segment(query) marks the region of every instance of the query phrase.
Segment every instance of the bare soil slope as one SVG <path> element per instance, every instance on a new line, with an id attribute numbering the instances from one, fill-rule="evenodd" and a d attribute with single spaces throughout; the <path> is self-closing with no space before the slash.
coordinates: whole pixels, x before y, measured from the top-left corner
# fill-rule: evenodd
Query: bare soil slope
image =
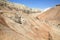
<path id="1" fill-rule="evenodd" d="M 53 40 L 60 40 L 60 5 L 56 5 L 56 6 L 52 8 L 38 16 L 37 17 L 39 20 L 45 23 L 50 26 L 51 30 L 50 29 L 50 33 L 52 36 Z"/>

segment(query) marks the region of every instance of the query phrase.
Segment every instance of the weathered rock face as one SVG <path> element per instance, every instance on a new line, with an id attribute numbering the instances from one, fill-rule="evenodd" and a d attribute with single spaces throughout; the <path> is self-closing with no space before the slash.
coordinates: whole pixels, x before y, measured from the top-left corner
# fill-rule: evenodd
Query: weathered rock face
<path id="1" fill-rule="evenodd" d="M 49 33 L 49 30 L 50 28 L 48 28 L 48 25 L 44 24 L 44 23 L 42 23 L 42 22 L 40 23 L 40 21 L 33 16 L 31 16 L 30 14 L 25 13 L 24 11 L 21 10 L 16 10 L 16 7 L 13 7 L 13 6 L 9 6 L 10 4 L 5 6 L 5 7 L 0 6 L 0 8 L 1 10 L 0 10 L 0 40 L 50 40 L 50 33 Z M 44 27 L 45 25 L 46 27 Z M 42 24 L 40 25 L 40 24 Z"/>
<path id="2" fill-rule="evenodd" d="M 11 4 L 7 3 L 7 5 L 3 7 L 1 5 L 0 8 L 0 40 L 60 40 L 59 36 L 60 37 L 59 33 L 60 34 L 59 28 L 60 24 L 60 20 L 59 22 L 60 18 L 59 20 L 60 16 L 59 17 L 60 13 L 59 10 L 60 12 L 60 7 L 59 6 L 52 8 L 49 10 L 48 10 L 45 12 L 36 17 L 34 15 L 33 17 L 34 13 L 33 15 L 27 13 L 30 13 L 28 12 L 26 13 L 27 10 L 20 10 L 19 5 L 18 7 L 14 7 L 18 4 L 14 5 L 16 4 L 13 4 L 9 3 Z M 39 11 L 38 13 L 40 13 Z M 24 8 L 25 8 L 25 7 L 24 6 Z M 18 10 L 18 8 L 19 8 L 19 9 Z"/>
<path id="3" fill-rule="evenodd" d="M 3 40 L 49 40 L 51 36 L 50 35 L 49 31 L 48 33 L 49 29 L 48 31 L 49 28 L 46 28 L 49 27 L 45 24 L 42 24 L 39 26 L 40 25 L 36 23 L 36 20 L 35 22 L 32 20 L 27 18 L 27 21 L 29 22 L 25 23 L 25 25 L 20 24 L 15 22 L 9 18 L 5 17 L 4 16 L 4 21 L 2 22 L 0 22 L 1 23 L 0 28 L 0 39 Z M 1 18 L 0 20 L 2 21 Z M 5 20 L 5 24 L 4 22 Z M 39 22 L 38 20 L 37 22 Z M 46 27 L 44 27 L 45 25 Z M 40 28 L 40 26 L 41 26 L 41 27 Z"/>
<path id="4" fill-rule="evenodd" d="M 52 8 L 38 16 L 37 18 L 41 21 L 45 23 L 50 26 L 51 29 L 50 32 L 51 35 L 53 40 L 60 40 L 59 36 L 60 38 L 60 5 L 56 5 L 58 6 Z"/>

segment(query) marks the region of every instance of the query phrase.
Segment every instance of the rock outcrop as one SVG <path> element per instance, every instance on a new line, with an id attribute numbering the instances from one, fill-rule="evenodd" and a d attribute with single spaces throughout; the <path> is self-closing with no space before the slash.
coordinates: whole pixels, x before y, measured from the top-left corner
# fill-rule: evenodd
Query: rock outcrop
<path id="1" fill-rule="evenodd" d="M 56 6 L 50 9 L 38 16 L 37 17 L 39 20 L 45 23 L 50 26 L 51 29 L 50 32 L 51 35 L 53 40 L 60 40 L 59 36 L 60 38 L 60 30 L 59 32 L 60 28 L 60 5 L 56 5 Z"/>
<path id="2" fill-rule="evenodd" d="M 51 8 L 51 9 L 47 10 L 46 12 L 43 12 L 41 15 L 39 11 L 36 12 L 34 11 L 34 12 L 31 12 L 30 8 L 27 8 L 26 6 L 23 5 L 15 4 L 14 3 L 8 3 L 7 1 L 6 6 L 5 3 L 3 4 L 4 6 L 0 5 L 0 40 L 60 40 L 59 36 L 60 37 L 59 33 L 60 35 L 59 26 L 60 26 L 59 22 L 60 23 L 60 21 L 59 21 L 60 19 L 59 18 L 60 18 L 59 14 L 60 15 L 60 12 L 59 12 L 60 11 L 60 6 L 56 6 L 56 7 Z M 37 15 L 34 15 L 37 14 L 37 13 L 40 14 L 40 15 L 37 16 Z M 33 13 L 33 15 L 31 15 Z M 34 14 L 34 13 L 36 13 Z M 2 3 L 1 3 L 2 4 Z M 17 7 L 16 7 L 17 6 Z M 22 8 L 21 7 L 22 7 Z M 30 14 L 29 14 L 30 13 Z"/>

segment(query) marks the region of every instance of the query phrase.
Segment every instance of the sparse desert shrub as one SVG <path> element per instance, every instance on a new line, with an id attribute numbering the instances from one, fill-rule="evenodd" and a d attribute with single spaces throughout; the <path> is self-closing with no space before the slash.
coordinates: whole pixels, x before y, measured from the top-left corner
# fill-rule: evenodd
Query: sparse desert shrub
<path id="1" fill-rule="evenodd" d="M 6 6 L 7 0 L 0 0 L 0 6 Z"/>
<path id="2" fill-rule="evenodd" d="M 60 24 L 58 24 L 57 27 L 60 28 Z"/>

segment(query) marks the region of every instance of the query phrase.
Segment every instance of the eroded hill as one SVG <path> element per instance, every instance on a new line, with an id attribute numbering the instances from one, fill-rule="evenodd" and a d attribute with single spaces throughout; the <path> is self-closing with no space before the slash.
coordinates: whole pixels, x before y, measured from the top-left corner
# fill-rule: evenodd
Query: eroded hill
<path id="1" fill-rule="evenodd" d="M 40 21 L 45 23 L 51 27 L 51 31 L 50 32 L 52 36 L 53 40 L 60 40 L 59 36 L 60 38 L 60 30 L 59 32 L 60 28 L 60 5 L 56 5 L 56 6 L 50 9 L 37 17 Z"/>
<path id="2" fill-rule="evenodd" d="M 39 15 L 36 15 L 36 14 L 38 14 L 41 12 L 40 10 L 37 11 L 35 10 L 32 11 L 33 10 L 23 5 L 15 4 L 14 3 L 9 3 L 7 2 L 6 4 L 5 3 L 2 4 L 2 3 L 0 4 L 0 40 L 60 40 L 59 38 L 59 31 L 57 30 L 58 28 L 57 29 L 55 28 L 56 26 L 54 26 L 55 24 L 51 24 L 56 22 L 58 23 L 59 21 L 58 21 L 59 20 L 59 11 L 58 10 L 60 10 L 60 9 L 59 9 L 60 7 L 54 7 L 54 8 L 49 9 L 49 10 Z M 52 14 L 52 11 L 54 14 Z M 58 15 L 56 16 L 56 14 Z M 56 19 L 58 17 L 58 19 Z M 56 10 L 56 11 L 53 10 Z M 55 14 L 55 16 L 54 15 Z M 38 16 L 36 17 L 36 16 Z M 56 20 L 54 21 L 54 20 Z M 51 22 L 53 22 L 51 23 Z M 17 7 L 16 7 L 17 6 Z M 57 11 L 57 12 L 56 11 Z M 33 13 L 33 14 L 32 14 Z M 58 14 L 57 14 L 58 13 Z M 34 15 L 35 15 L 35 16 Z M 52 16 L 53 16 L 53 17 Z M 52 19 L 53 19 L 53 20 Z M 52 20 L 52 21 L 51 20 Z M 55 38 L 56 37 L 56 38 Z"/>

